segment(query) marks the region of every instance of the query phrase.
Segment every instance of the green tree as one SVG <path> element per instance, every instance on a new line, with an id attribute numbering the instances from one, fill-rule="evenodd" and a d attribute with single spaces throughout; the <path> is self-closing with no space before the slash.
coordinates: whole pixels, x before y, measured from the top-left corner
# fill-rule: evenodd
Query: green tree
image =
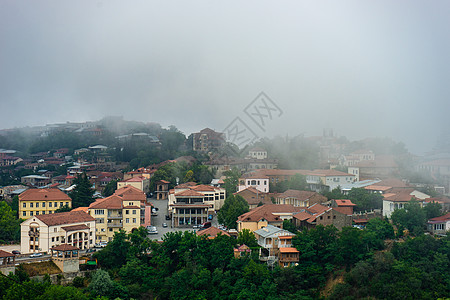
<path id="1" fill-rule="evenodd" d="M 230 194 L 226 199 L 223 206 L 220 210 L 218 214 L 218 219 L 219 223 L 223 224 L 229 228 L 233 228 L 236 229 L 237 225 L 236 221 L 240 215 L 249 211 L 249 206 L 246 200 L 242 196 L 236 195 L 237 196 Z"/>
<path id="2" fill-rule="evenodd" d="M 307 188 L 306 176 L 299 174 L 294 174 L 290 179 L 288 184 L 289 188 L 289 189 L 300 190 L 306 190 Z"/>
<path id="3" fill-rule="evenodd" d="M 255 235 L 248 229 L 244 229 L 238 233 L 237 241 L 235 242 L 240 245 L 244 244 L 251 248 L 255 248 L 259 246 L 258 245 Z"/>
<path id="4" fill-rule="evenodd" d="M 192 170 L 188 170 L 185 175 L 183 181 L 184 182 L 190 182 L 194 181 L 194 172 Z"/>
<path id="5" fill-rule="evenodd" d="M 92 293 L 94 297 L 95 296 L 105 296 L 114 299 L 117 297 L 123 298 L 127 298 L 127 291 L 122 287 L 113 281 L 110 276 L 106 271 L 100 269 L 96 271 L 92 278 L 92 280 L 88 287 L 88 291 Z"/>
<path id="6" fill-rule="evenodd" d="M 436 202 L 431 202 L 424 206 L 424 208 L 427 220 L 433 218 L 437 217 L 442 215 L 442 205 Z"/>
<path id="7" fill-rule="evenodd" d="M 239 183 L 239 178 L 241 177 L 241 173 L 238 169 L 234 167 L 233 169 L 223 172 L 226 177 L 224 180 L 224 186 L 227 195 L 231 195 L 237 191 L 237 187 Z"/>
<path id="8" fill-rule="evenodd" d="M 383 240 L 387 239 L 391 239 L 395 238 L 395 235 L 393 227 L 387 220 L 378 218 L 373 218 L 368 221 L 365 230 L 369 232 L 373 232 L 377 237 Z"/>
<path id="9" fill-rule="evenodd" d="M 283 221 L 283 229 L 287 230 L 295 234 L 296 234 L 298 230 L 297 229 L 293 223 L 292 220 L 287 220 L 287 219 Z"/>
<path id="10" fill-rule="evenodd" d="M 66 212 L 68 212 L 72 210 L 68 205 L 65 205 L 61 207 L 56 210 L 55 209 L 55 213 Z"/>
<path id="11" fill-rule="evenodd" d="M 16 212 L 12 210 L 10 206 L 3 201 L 0 201 L 0 241 L 6 242 L 7 241 L 16 241 L 20 240 L 20 220 L 15 217 Z"/>
<path id="12" fill-rule="evenodd" d="M 353 188 L 348 192 L 348 197 L 353 203 L 357 205 L 356 209 L 360 211 L 375 209 L 379 209 L 382 208 L 383 198 L 381 194 L 376 193 L 372 193 L 367 190 L 363 188 Z"/>
<path id="13" fill-rule="evenodd" d="M 113 195 L 117 188 L 117 180 L 110 180 L 112 181 L 108 182 L 104 189 L 102 193 L 104 197 L 108 197 L 112 195 Z"/>
<path id="14" fill-rule="evenodd" d="M 425 210 L 421 208 L 420 204 L 416 201 L 412 199 L 412 200 L 404 205 L 404 208 L 394 210 L 391 216 L 392 222 L 399 227 L 403 227 L 409 230 L 413 235 L 419 235 L 424 232 L 425 227 L 426 223 L 426 215 Z"/>
<path id="15" fill-rule="evenodd" d="M 72 200 L 72 208 L 82 207 L 86 207 L 90 205 L 94 200 L 93 196 L 94 194 L 94 190 L 85 172 L 84 174 L 78 174 L 74 181 L 75 187 L 69 194 Z"/>

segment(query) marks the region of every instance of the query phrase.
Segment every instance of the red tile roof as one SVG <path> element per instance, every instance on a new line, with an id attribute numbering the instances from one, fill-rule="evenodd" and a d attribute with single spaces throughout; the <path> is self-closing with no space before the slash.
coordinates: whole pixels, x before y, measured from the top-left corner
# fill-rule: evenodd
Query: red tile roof
<path id="1" fill-rule="evenodd" d="M 442 216 L 436 217 L 429 220 L 428 221 L 429 223 L 444 222 L 450 220 L 450 213 L 448 213 Z"/>
<path id="2" fill-rule="evenodd" d="M 190 187 L 192 190 L 199 191 L 210 191 L 214 192 L 216 189 L 215 187 L 207 185 L 201 184 L 202 185 L 198 185 Z"/>
<path id="3" fill-rule="evenodd" d="M 176 197 L 204 197 L 204 194 L 191 190 L 186 190 L 175 194 Z"/>
<path id="4" fill-rule="evenodd" d="M 0 258 L 12 257 L 16 256 L 14 254 L 7 252 L 3 250 L 0 250 Z"/>
<path id="5" fill-rule="evenodd" d="M 209 239 L 213 239 L 214 238 L 219 234 L 230 236 L 230 234 L 225 231 L 224 231 L 213 226 L 203 230 L 198 231 L 195 233 L 199 236 L 204 236 L 202 235 L 208 236 Z"/>
<path id="6" fill-rule="evenodd" d="M 277 195 L 277 198 L 295 198 L 299 200 L 306 200 L 315 195 L 316 193 L 317 192 L 307 191 L 302 191 L 290 189 L 281 194 Z"/>
<path id="7" fill-rule="evenodd" d="M 84 230 L 91 228 L 89 227 L 84 224 L 79 224 L 81 225 L 76 225 L 68 226 L 60 227 L 67 232 L 71 231 Z"/>
<path id="8" fill-rule="evenodd" d="M 299 252 L 296 248 L 290 247 L 282 247 L 280 248 L 279 249 L 280 253 L 299 253 Z"/>
<path id="9" fill-rule="evenodd" d="M 123 207 L 123 199 L 117 195 L 113 195 L 106 198 L 100 200 L 93 203 L 89 206 L 89 209 L 122 209 Z"/>
<path id="10" fill-rule="evenodd" d="M 271 204 L 266 204 L 255 208 L 248 212 L 238 217 L 238 222 L 257 222 L 263 219 L 267 220 L 269 222 L 279 222 L 283 221 L 277 216 L 273 213 L 290 213 L 297 212 L 301 210 L 301 208 L 295 207 L 291 205 Z"/>
<path id="11" fill-rule="evenodd" d="M 19 195 L 19 200 L 22 201 L 71 201 L 72 199 L 66 194 L 60 190 L 55 188 L 50 188 L 52 189 L 29 189 L 25 191 Z"/>
<path id="12" fill-rule="evenodd" d="M 146 194 L 142 191 L 132 186 L 128 185 L 126 185 L 126 186 L 119 189 L 114 192 L 114 195 L 116 195 L 123 198 L 124 201 L 138 200 L 142 202 L 143 201 L 145 202 L 147 198 L 146 199 Z"/>
<path id="13" fill-rule="evenodd" d="M 67 251 L 78 250 L 80 249 L 76 247 L 68 244 L 60 244 L 62 245 L 55 246 L 51 248 L 51 250 L 60 251 Z"/>
<path id="14" fill-rule="evenodd" d="M 356 206 L 356 204 L 352 203 L 352 201 L 348 199 L 338 199 L 340 200 L 335 200 L 336 204 L 341 207 L 352 206 Z"/>
<path id="15" fill-rule="evenodd" d="M 69 211 L 71 212 L 66 212 L 50 214 L 41 215 L 37 215 L 33 217 L 38 219 L 44 223 L 49 226 L 62 225 L 66 224 L 86 222 L 95 221 L 93 217 L 86 213 L 82 211 Z"/>

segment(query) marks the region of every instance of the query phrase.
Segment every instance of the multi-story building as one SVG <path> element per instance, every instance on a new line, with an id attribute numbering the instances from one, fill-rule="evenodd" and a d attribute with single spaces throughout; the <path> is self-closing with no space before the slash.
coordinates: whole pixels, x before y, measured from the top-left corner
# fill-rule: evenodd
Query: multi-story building
<path id="1" fill-rule="evenodd" d="M 193 150 L 200 152 L 208 152 L 216 150 L 222 147 L 225 142 L 225 137 L 224 133 L 217 132 L 209 128 L 206 128 L 197 133 L 193 133 Z"/>
<path id="2" fill-rule="evenodd" d="M 50 188 L 52 189 L 29 189 L 25 191 L 19 195 L 19 217 L 22 219 L 27 219 L 34 216 L 41 215 L 52 214 L 58 209 L 64 206 L 72 207 L 72 199 L 65 193 L 58 189 Z"/>
<path id="3" fill-rule="evenodd" d="M 145 193 L 149 192 L 150 183 L 150 179 L 144 176 L 140 175 L 138 176 L 132 177 L 122 181 L 117 182 L 117 188 L 119 189 L 124 187 L 128 185 L 130 185 L 136 188 Z"/>
<path id="4" fill-rule="evenodd" d="M 132 230 L 142 226 L 150 224 L 150 214 L 147 209 L 146 196 L 142 191 L 138 190 L 132 186 L 126 186 L 126 187 L 116 190 L 112 196 L 98 200 L 90 205 L 87 212 L 96 220 L 96 238 L 97 242 L 106 241 L 111 241 L 115 233 L 122 229 L 130 234 Z"/>
<path id="5" fill-rule="evenodd" d="M 275 199 L 275 204 L 289 204 L 298 207 L 307 207 L 313 204 L 326 202 L 328 199 L 324 196 L 312 191 L 302 191 L 289 189 L 283 193 L 277 195 Z"/>
<path id="6" fill-rule="evenodd" d="M 252 187 L 260 191 L 260 192 L 267 193 L 269 192 L 269 177 L 264 175 L 250 175 L 252 176 L 247 176 L 239 179 L 238 192 L 250 187 Z"/>
<path id="7" fill-rule="evenodd" d="M 172 226 L 176 227 L 190 225 L 201 224 L 207 221 L 209 216 L 212 215 L 223 206 L 226 197 L 226 193 L 224 188 L 205 185 L 193 185 L 188 183 L 176 186 L 169 194 L 169 212 L 172 217 Z"/>
<path id="8" fill-rule="evenodd" d="M 29 218 L 21 224 L 21 253 L 42 252 L 49 252 L 52 247 L 64 244 L 68 244 L 83 249 L 87 249 L 93 247 L 96 238 L 95 227 L 95 219 L 84 212 L 80 211 L 72 211 L 68 212 L 40 215 L 36 215 Z"/>

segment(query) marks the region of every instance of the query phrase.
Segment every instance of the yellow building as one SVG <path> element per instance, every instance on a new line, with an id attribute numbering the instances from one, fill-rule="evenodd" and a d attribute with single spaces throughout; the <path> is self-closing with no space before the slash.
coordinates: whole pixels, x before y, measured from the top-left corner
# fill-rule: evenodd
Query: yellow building
<path id="1" fill-rule="evenodd" d="M 136 176 L 126 180 L 120 181 L 117 183 L 117 189 L 120 189 L 128 185 L 132 186 L 145 193 L 149 192 L 150 183 L 150 179 L 143 176 Z"/>
<path id="2" fill-rule="evenodd" d="M 72 199 L 66 194 L 60 190 L 55 188 L 51 188 L 49 189 L 29 189 L 25 191 L 19 195 L 19 217 L 22 219 L 28 219 L 31 217 L 39 215 L 52 214 L 58 209 L 64 206 L 72 207 Z"/>
<path id="3" fill-rule="evenodd" d="M 130 186 L 117 190 L 114 195 L 103 199 L 100 199 L 90 205 L 87 212 L 96 219 L 96 242 L 108 242 L 112 240 L 114 233 L 119 231 L 121 229 L 128 233 L 146 223 L 145 216 L 145 194 Z"/>

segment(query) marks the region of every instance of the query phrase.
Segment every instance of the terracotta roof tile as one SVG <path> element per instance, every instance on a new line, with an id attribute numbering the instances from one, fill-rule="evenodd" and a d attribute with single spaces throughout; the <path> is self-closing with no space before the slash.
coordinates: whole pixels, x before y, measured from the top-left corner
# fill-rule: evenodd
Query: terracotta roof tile
<path id="1" fill-rule="evenodd" d="M 0 250 L 0 258 L 12 257 L 16 256 L 14 254 L 7 252 L 3 250 Z"/>
<path id="2" fill-rule="evenodd" d="M 123 207 L 123 199 L 117 195 L 113 195 L 106 198 L 100 200 L 93 203 L 89 206 L 89 209 L 122 209 Z"/>
<path id="3" fill-rule="evenodd" d="M 50 189 L 29 189 L 25 191 L 19 195 L 19 200 L 22 201 L 71 201 L 72 199 L 66 194 L 60 190 L 56 188 L 52 188 Z"/>
<path id="4" fill-rule="evenodd" d="M 206 229 L 197 231 L 196 233 L 198 236 L 202 236 L 204 235 L 209 237 L 207 238 L 215 238 L 219 233 L 223 235 L 230 236 L 230 234 L 225 231 L 224 231 L 213 226 L 210 227 Z"/>
<path id="5" fill-rule="evenodd" d="M 56 213 L 52 214 L 39 215 L 32 217 L 38 219 L 46 224 L 46 225 L 51 226 L 67 224 L 76 223 L 95 221 L 93 217 L 86 213 L 82 211 L 71 211 L 69 212 Z"/>
<path id="6" fill-rule="evenodd" d="M 84 230 L 91 228 L 89 227 L 84 224 L 79 224 L 81 225 L 76 225 L 68 226 L 60 227 L 67 232 L 71 231 Z"/>
<path id="7" fill-rule="evenodd" d="M 76 247 L 68 244 L 60 244 L 62 245 L 55 246 L 51 248 L 51 250 L 60 251 L 67 251 L 78 250 L 80 249 Z"/>
<path id="8" fill-rule="evenodd" d="M 299 253 L 299 252 L 296 248 L 292 247 L 282 247 L 280 248 L 279 249 L 280 253 Z"/>
<path id="9" fill-rule="evenodd" d="M 204 194 L 191 190 L 186 190 L 175 194 L 176 197 L 204 197 Z"/>

